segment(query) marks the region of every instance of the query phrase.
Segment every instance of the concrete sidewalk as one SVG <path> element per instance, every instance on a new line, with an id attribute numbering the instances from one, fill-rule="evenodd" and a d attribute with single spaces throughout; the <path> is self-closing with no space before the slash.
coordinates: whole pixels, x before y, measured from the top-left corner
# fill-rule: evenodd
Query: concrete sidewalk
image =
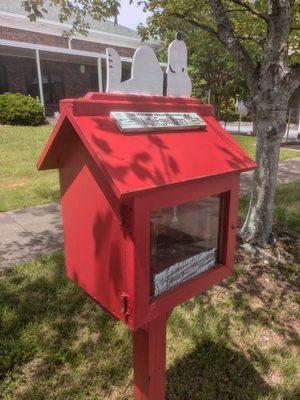
<path id="1" fill-rule="evenodd" d="M 12 265 L 29 261 L 38 257 L 42 254 L 51 252 L 63 249 L 63 234 L 61 220 L 60 204 L 52 203 L 51 204 L 41 205 L 13 211 L 4 212 L 0 213 L 0 268 L 6 267 Z"/>
<path id="2" fill-rule="evenodd" d="M 224 121 L 221 121 L 222 126 L 231 134 L 235 134 L 252 135 L 253 131 L 253 123 L 251 122 L 247 122 L 243 121 L 242 120 L 240 124 L 237 122 L 229 122 L 225 123 Z M 297 142 L 300 133 L 298 129 L 298 125 L 295 124 L 291 124 L 289 128 L 288 135 L 288 142 Z M 282 140 L 283 143 L 285 143 L 287 138 L 287 132 L 286 132 Z"/>
<path id="3" fill-rule="evenodd" d="M 27 262 L 38 257 L 43 254 L 63 249 L 63 233 L 62 229 L 60 205 L 56 203 L 41 205 L 18 210 L 0 213 L 0 268 L 7 267 L 19 263 Z M 284 184 L 293 181 L 300 180 L 300 158 L 281 162 L 279 165 L 278 184 Z M 252 172 L 242 174 L 241 179 L 240 194 L 242 195 L 250 192 L 252 185 Z"/>

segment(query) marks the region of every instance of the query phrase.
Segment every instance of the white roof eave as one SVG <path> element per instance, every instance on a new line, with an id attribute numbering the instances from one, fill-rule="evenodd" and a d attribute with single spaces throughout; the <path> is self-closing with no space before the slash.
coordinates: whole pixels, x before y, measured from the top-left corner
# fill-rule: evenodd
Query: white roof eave
<path id="1" fill-rule="evenodd" d="M 40 19 L 35 22 L 31 22 L 25 15 L 15 14 L 10 12 L 0 11 L 1 22 L 0 25 L 13 28 L 53 35 L 57 36 L 61 36 L 63 32 L 70 30 L 72 25 L 44 19 Z M 121 35 L 94 29 L 90 29 L 87 36 L 79 35 L 73 38 L 75 39 L 123 47 L 131 48 L 135 49 L 141 46 L 141 39 L 137 37 Z M 150 40 L 145 43 L 156 50 L 161 47 L 161 42 L 154 40 Z"/>
<path id="2" fill-rule="evenodd" d="M 47 52 L 60 54 L 64 54 L 78 56 L 94 58 L 101 58 L 106 59 L 106 54 L 104 53 L 93 52 L 73 49 L 58 47 L 44 45 L 25 42 L 15 41 L 0 39 L 0 45 L 14 48 L 29 49 L 42 51 Z M 121 60 L 125 62 L 132 62 L 132 57 L 128 57 L 120 56 Z M 160 65 L 165 67 L 168 65 L 165 63 L 161 63 L 160 61 Z"/>

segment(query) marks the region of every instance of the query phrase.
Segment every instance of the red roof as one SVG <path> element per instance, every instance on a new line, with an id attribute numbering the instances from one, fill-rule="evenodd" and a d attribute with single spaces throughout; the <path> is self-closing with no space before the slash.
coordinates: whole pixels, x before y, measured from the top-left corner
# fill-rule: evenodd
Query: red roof
<path id="1" fill-rule="evenodd" d="M 39 169 L 50 169 L 59 167 L 58 159 L 64 156 L 60 154 L 59 138 L 63 132 L 64 120 L 68 119 L 74 128 L 74 134 L 78 134 L 84 144 L 119 198 L 130 193 L 152 189 L 158 186 L 168 185 L 218 175 L 255 169 L 256 164 L 224 129 L 212 114 L 212 106 L 202 104 L 195 98 L 150 97 L 137 95 L 90 93 L 82 99 L 63 100 L 61 104 L 62 114 L 37 164 Z M 196 112 L 208 124 L 204 130 L 144 132 L 136 134 L 125 134 L 120 131 L 108 114 L 112 111 L 184 112 Z"/>

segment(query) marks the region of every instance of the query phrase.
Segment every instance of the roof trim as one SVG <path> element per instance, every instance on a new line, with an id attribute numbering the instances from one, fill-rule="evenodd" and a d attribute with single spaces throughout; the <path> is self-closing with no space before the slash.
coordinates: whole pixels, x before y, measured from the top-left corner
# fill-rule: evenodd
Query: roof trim
<path id="1" fill-rule="evenodd" d="M 45 45 L 35 44 L 27 42 L 12 41 L 4 39 L 0 39 L 0 45 L 17 48 L 37 50 L 62 54 L 75 55 L 84 56 L 94 58 L 102 58 L 106 59 L 106 54 L 80 50 L 71 49 L 60 47 L 49 46 Z M 132 58 L 128 57 L 121 57 L 121 60 L 127 62 L 132 62 Z"/>
<path id="2" fill-rule="evenodd" d="M 59 167 L 51 158 L 53 152 L 55 152 L 55 145 L 59 138 L 62 125 L 67 121 L 71 124 L 74 130 L 74 134 L 79 136 L 83 144 L 90 154 L 92 158 L 100 170 L 107 183 L 112 189 L 114 193 L 117 198 L 121 198 L 122 194 L 117 187 L 99 158 L 87 139 L 83 133 L 80 127 L 74 119 L 71 111 L 72 107 L 68 106 L 65 106 L 61 115 L 50 137 L 47 142 L 42 154 L 36 164 L 37 170 L 41 170 L 54 169 Z"/>
<path id="3" fill-rule="evenodd" d="M 61 135 L 63 122 L 66 118 L 75 130 L 101 173 L 104 182 L 110 187 L 112 192 L 120 199 L 162 187 L 168 187 L 186 182 L 201 181 L 211 176 L 219 176 L 227 174 L 239 173 L 257 168 L 256 164 L 226 131 L 222 127 L 211 114 L 211 106 L 203 105 L 196 98 L 182 98 L 153 96 L 94 93 L 89 93 L 82 99 L 66 99 L 61 102 L 61 116 L 38 162 L 38 169 L 50 169 L 59 167 L 60 145 L 65 137 Z M 190 132 L 190 138 L 183 137 L 182 132 L 171 131 L 166 134 L 157 131 L 157 136 L 149 136 L 151 142 L 149 147 L 148 136 L 126 136 L 120 134 L 113 122 L 108 118 L 109 112 L 112 108 L 126 110 L 133 109 L 137 111 L 144 110 L 180 111 L 185 112 L 189 110 L 198 112 L 207 123 L 206 133 L 202 136 L 197 132 Z M 154 179 L 152 167 L 148 181 L 140 170 L 139 157 L 149 152 L 151 160 L 157 161 L 159 175 Z M 166 159 L 177 159 L 179 163 L 177 168 L 166 167 Z M 106 151 L 101 145 L 102 141 L 101 136 L 110 148 L 115 148 L 114 155 L 110 155 L 111 151 Z M 167 149 L 166 157 L 161 157 L 160 148 Z M 124 170 L 131 172 L 124 181 Z M 207 157 L 206 153 L 210 148 L 212 156 Z M 202 164 L 196 161 L 202 157 Z"/>
<path id="4" fill-rule="evenodd" d="M 51 34 L 60 37 L 63 32 L 72 28 L 71 24 L 57 22 L 46 19 L 39 19 L 35 22 L 30 22 L 27 16 L 19 14 L 4 11 L 0 11 L 1 21 L 1 25 L 18 29 L 16 24 L 20 23 L 22 20 L 22 30 L 27 30 L 33 32 L 37 32 L 47 34 Z M 107 32 L 94 29 L 89 29 L 88 36 L 80 35 L 72 37 L 72 38 L 80 40 L 106 44 L 111 45 L 122 46 L 130 48 L 138 48 L 141 44 L 141 40 L 139 37 L 135 37 L 112 33 Z M 159 49 L 161 46 L 161 42 L 154 40 L 150 40 L 145 43 L 155 49 Z"/>
<path id="5" fill-rule="evenodd" d="M 61 47 L 50 46 L 38 44 L 28 43 L 30 42 L 13 41 L 4 39 L 0 39 L 0 45 L 11 47 L 36 50 L 54 53 L 62 54 L 75 55 L 85 57 L 106 59 L 106 53 L 100 53 L 81 50 L 72 49 Z M 120 56 L 122 61 L 132 63 L 132 58 L 130 57 Z M 167 63 L 160 62 L 159 64 L 164 67 L 166 67 Z"/>

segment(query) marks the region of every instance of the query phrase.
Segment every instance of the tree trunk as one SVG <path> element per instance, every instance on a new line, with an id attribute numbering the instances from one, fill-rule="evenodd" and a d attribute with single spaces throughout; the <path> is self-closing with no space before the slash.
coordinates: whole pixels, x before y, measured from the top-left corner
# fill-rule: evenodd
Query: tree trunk
<path id="1" fill-rule="evenodd" d="M 264 246 L 272 241 L 272 228 L 276 182 L 281 141 L 284 135 L 286 127 L 286 117 L 288 100 L 283 92 L 281 96 L 267 100 L 265 95 L 258 96 L 255 102 L 254 130 L 257 136 L 256 153 L 256 161 L 259 167 L 254 173 L 253 187 L 251 199 L 246 220 L 240 234 L 244 240 L 255 245 Z"/>
<path id="2" fill-rule="evenodd" d="M 214 98 L 213 102 L 210 103 L 214 104 L 214 109 L 216 118 L 219 120 L 221 116 L 221 107 L 222 97 L 217 95 L 215 95 Z"/>
<path id="3" fill-rule="evenodd" d="M 260 13 L 250 2 L 232 0 L 243 7 L 266 23 L 266 36 L 264 40 L 263 51 L 259 64 L 255 65 L 246 49 L 237 38 L 225 8 L 223 0 L 209 0 L 218 30 L 219 39 L 231 53 L 240 67 L 249 88 L 254 96 L 255 117 L 254 128 L 257 136 L 256 155 L 256 160 L 259 167 L 254 174 L 254 184 L 248 214 L 240 235 L 245 241 L 263 246 L 271 242 L 272 236 L 272 227 L 276 181 L 278 166 L 280 146 L 286 127 L 286 116 L 288 100 L 292 89 L 299 77 L 299 67 L 292 74 L 288 64 L 288 40 L 293 18 L 293 2 L 286 0 L 267 0 L 267 14 Z"/>

